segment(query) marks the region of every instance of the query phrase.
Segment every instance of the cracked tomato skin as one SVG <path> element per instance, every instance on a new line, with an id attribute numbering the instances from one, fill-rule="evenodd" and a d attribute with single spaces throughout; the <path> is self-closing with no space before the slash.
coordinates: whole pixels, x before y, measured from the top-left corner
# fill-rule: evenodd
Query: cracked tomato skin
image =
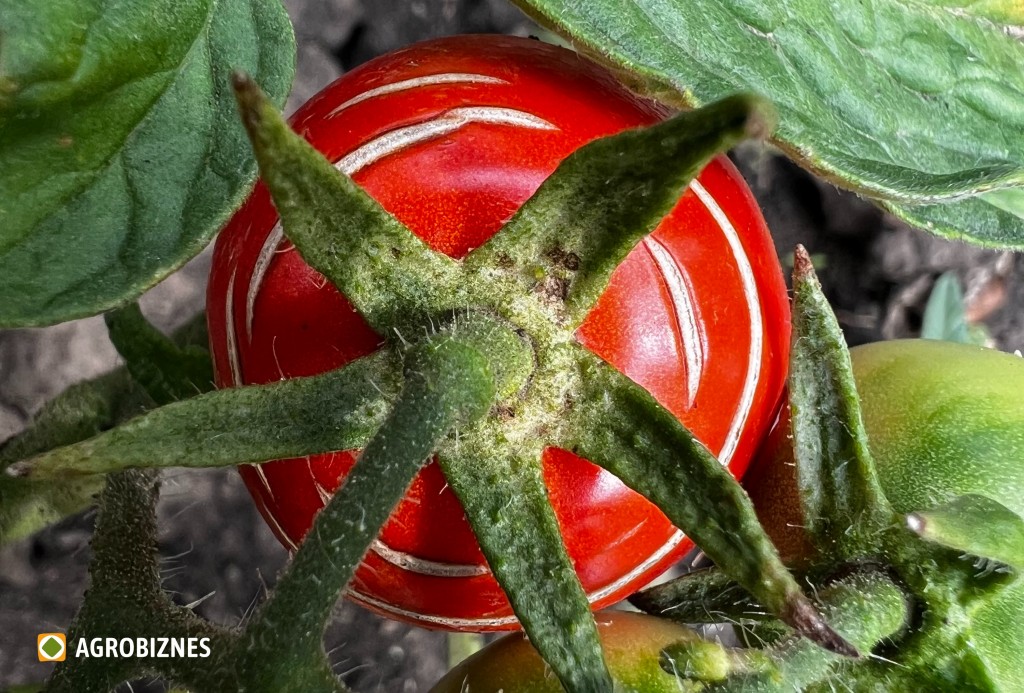
<path id="1" fill-rule="evenodd" d="M 463 36 L 418 44 L 375 60 L 345 75 L 303 106 L 290 121 L 293 127 L 435 250 L 459 259 L 487 241 L 572 151 L 591 140 L 664 118 L 661 108 L 628 92 L 603 70 L 570 51 L 531 40 L 494 36 Z M 655 232 L 629 255 L 576 335 L 582 343 L 649 390 L 739 476 L 776 413 L 788 358 L 789 312 L 784 282 L 771 240 L 752 195 L 728 160 L 721 156 L 710 163 Z M 282 234 L 267 191 L 260 183 L 217 241 L 208 294 L 208 318 L 218 386 L 227 387 L 322 373 L 377 350 L 384 341 L 325 278 L 307 266 Z M 512 629 L 517 623 L 437 465 L 431 463 L 420 473 L 360 567 L 347 593 L 357 602 L 386 615 L 431 627 L 478 630 Z M 570 554 L 594 608 L 613 603 L 644 585 L 693 547 L 656 508 L 607 473 L 568 452 L 549 448 L 543 458 L 545 479 Z M 241 473 L 268 525 L 293 550 L 355 459 L 356 450 L 241 467 Z"/>

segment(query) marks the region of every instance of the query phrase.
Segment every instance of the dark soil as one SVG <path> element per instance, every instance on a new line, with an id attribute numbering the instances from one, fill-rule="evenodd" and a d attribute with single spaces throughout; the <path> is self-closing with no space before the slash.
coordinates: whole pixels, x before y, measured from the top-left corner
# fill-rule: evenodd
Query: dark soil
<path id="1" fill-rule="evenodd" d="M 820 276 L 852 344 L 917 334 L 924 304 L 936 277 L 953 269 L 965 280 L 970 314 L 982 317 L 996 346 L 1007 351 L 1024 347 L 1024 263 L 1017 257 L 945 241 L 908 228 L 859 198 L 822 182 L 761 146 L 745 146 L 733 154 L 759 199 L 785 262 L 798 242 L 807 246 L 820 268 Z M 273 582 L 287 555 L 258 516 L 238 476 L 232 470 L 176 471 L 165 476 L 160 507 L 161 553 L 166 586 L 183 605 L 202 599 L 197 612 L 223 624 L 238 624 Z M 538 33 L 536 27 L 504 0 L 286 0 L 299 38 L 299 74 L 289 106 L 291 110 L 343 72 L 378 54 L 424 38 L 466 32 Z M 92 513 L 85 513 L 0 550 L 0 687 L 43 680 L 51 666 L 38 663 L 34 653 L 36 633 L 67 629 L 86 586 Z M 71 383 L 111 369 L 118 360 L 98 317 L 44 329 L 0 331 L 0 441 L 20 430 L 43 403 Z M 422 692 L 446 670 L 447 646 L 444 635 L 386 621 L 347 603 L 340 603 L 325 641 L 337 671 L 356 691 Z M 200 257 L 143 299 L 145 311 L 161 328 L 173 328 L 201 309 L 209 254 Z"/>

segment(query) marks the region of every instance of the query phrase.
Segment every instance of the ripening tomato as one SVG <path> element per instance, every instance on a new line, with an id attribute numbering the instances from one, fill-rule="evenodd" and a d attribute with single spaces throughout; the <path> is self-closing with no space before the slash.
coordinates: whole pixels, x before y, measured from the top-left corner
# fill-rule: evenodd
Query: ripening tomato
<path id="1" fill-rule="evenodd" d="M 496 36 L 463 36 L 419 44 L 367 63 L 326 88 L 296 113 L 291 125 L 435 250 L 460 259 L 488 240 L 571 151 L 596 138 L 657 121 L 666 114 L 656 105 L 630 93 L 601 68 L 570 51 L 530 40 Z M 738 476 L 777 410 L 788 355 L 789 315 L 784 283 L 772 243 L 753 197 L 727 159 L 719 157 L 702 172 L 660 227 L 628 256 L 577 333 L 579 341 L 646 388 L 693 431 Z M 377 350 L 390 335 L 376 334 L 331 283 L 306 265 L 284 236 L 266 189 L 260 184 L 218 239 L 208 293 L 208 319 L 219 387 L 227 387 L 322 373 Z M 515 619 L 437 465 L 424 468 L 366 557 L 347 593 L 353 600 L 387 615 L 435 627 L 489 630 L 515 628 Z M 571 557 L 594 608 L 620 600 L 668 567 L 693 545 L 654 507 L 606 472 L 566 451 L 548 448 L 543 458 L 545 479 Z M 294 549 L 355 460 L 355 450 L 244 467 L 240 470 L 264 517 L 284 544 Z"/>

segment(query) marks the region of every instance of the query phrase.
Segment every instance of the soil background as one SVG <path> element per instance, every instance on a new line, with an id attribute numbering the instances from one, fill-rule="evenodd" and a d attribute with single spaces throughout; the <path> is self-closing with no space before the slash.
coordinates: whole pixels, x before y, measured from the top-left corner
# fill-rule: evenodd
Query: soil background
<path id="1" fill-rule="evenodd" d="M 937 276 L 954 270 L 964 282 L 969 317 L 986 325 L 994 346 L 1009 351 L 1024 348 L 1024 262 L 1020 257 L 938 239 L 908 228 L 870 204 L 817 179 L 761 145 L 747 145 L 732 153 L 758 198 L 786 267 L 795 244 L 804 243 L 815 257 L 823 283 L 851 344 L 917 335 L 924 305 Z M 234 470 L 173 471 L 164 476 L 160 506 L 160 549 L 165 586 L 182 605 L 203 599 L 196 611 L 212 621 L 233 625 L 240 622 L 274 582 L 287 556 L 257 514 Z M 288 108 L 290 112 L 340 74 L 377 55 L 425 38 L 473 32 L 537 35 L 543 33 L 506 0 L 284 0 L 295 24 L 299 47 L 298 73 Z M 93 512 L 86 512 L 0 550 L 0 688 L 44 680 L 51 666 L 35 661 L 36 633 L 68 628 L 86 587 Z M 98 375 L 118 364 L 100 317 L 47 328 L 0 331 L 0 442 L 23 428 L 42 404 L 73 382 Z M 324 642 L 337 672 L 354 690 L 410 693 L 427 690 L 446 670 L 447 646 L 445 635 L 384 620 L 348 603 L 339 603 Z M 143 310 L 162 329 L 173 329 L 202 309 L 209 256 L 206 252 L 144 297 Z M 135 682 L 134 690 L 163 690 L 157 682 Z"/>

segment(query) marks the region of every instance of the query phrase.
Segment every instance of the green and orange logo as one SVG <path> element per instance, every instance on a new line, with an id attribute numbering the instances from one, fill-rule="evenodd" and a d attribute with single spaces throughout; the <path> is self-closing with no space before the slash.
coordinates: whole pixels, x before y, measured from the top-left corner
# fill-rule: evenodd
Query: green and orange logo
<path id="1" fill-rule="evenodd" d="M 42 633 L 37 636 L 37 648 L 39 661 L 44 662 L 60 662 L 65 660 L 66 656 L 66 639 L 64 633 Z"/>

